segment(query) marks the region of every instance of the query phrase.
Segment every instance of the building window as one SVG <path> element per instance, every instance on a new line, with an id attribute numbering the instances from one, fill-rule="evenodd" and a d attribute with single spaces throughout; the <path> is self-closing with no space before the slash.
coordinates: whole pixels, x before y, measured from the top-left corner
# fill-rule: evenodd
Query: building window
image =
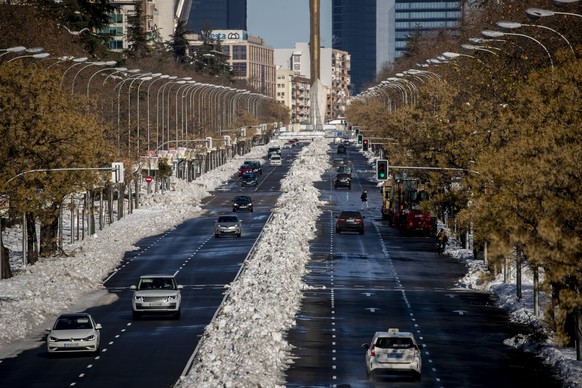
<path id="1" fill-rule="evenodd" d="M 246 77 L 247 75 L 247 64 L 244 62 L 235 62 L 232 67 L 234 75 L 234 76 L 241 77 Z"/>
<path id="2" fill-rule="evenodd" d="M 232 48 L 232 59 L 237 60 L 246 60 L 247 58 L 247 46 L 241 45 L 233 45 Z"/>

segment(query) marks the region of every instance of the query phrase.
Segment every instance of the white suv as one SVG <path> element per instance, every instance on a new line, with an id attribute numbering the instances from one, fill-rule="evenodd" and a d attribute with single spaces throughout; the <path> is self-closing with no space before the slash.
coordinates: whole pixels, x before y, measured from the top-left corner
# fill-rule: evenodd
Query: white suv
<path id="1" fill-rule="evenodd" d="M 171 314 L 178 320 L 181 315 L 181 290 L 183 286 L 177 284 L 174 275 L 155 274 L 153 275 L 142 275 L 137 285 L 132 285 L 133 295 L 132 299 L 133 319 L 139 319 L 143 313 L 159 314 L 162 313 Z"/>
<path id="2" fill-rule="evenodd" d="M 367 349 L 365 358 L 366 362 L 366 369 L 368 374 L 410 374 L 417 380 L 421 379 L 422 362 L 420 349 L 412 333 L 408 332 L 401 332 L 397 329 L 390 329 L 385 332 L 376 332 L 370 344 L 364 344 L 363 347 Z"/>

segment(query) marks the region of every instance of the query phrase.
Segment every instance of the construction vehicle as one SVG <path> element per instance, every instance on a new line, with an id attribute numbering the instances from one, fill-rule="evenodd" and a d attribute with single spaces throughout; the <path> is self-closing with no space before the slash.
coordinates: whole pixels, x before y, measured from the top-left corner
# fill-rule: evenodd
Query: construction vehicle
<path id="1" fill-rule="evenodd" d="M 382 184 L 382 219 L 388 221 L 392 227 L 399 229 L 403 235 L 417 234 L 430 235 L 434 234 L 434 219 L 431 215 L 430 211 L 426 208 L 427 202 L 430 198 L 430 193 L 427 186 L 421 183 L 419 179 L 415 178 L 398 178 L 390 177 Z"/>

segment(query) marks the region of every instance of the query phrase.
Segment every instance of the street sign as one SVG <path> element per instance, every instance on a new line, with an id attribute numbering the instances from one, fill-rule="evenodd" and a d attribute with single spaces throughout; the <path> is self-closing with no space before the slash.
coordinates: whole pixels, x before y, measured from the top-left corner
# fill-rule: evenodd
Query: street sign
<path id="1" fill-rule="evenodd" d="M 152 177 L 150 176 L 146 176 L 145 179 L 146 182 L 148 183 L 152 182 Z"/>

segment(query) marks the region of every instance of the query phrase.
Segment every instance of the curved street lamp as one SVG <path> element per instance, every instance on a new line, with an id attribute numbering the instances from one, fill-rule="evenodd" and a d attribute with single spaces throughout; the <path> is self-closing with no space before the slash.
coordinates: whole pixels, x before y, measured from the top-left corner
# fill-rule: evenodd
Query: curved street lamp
<path id="1" fill-rule="evenodd" d="M 2 50 L 2 54 L 0 54 L 0 57 L 10 53 L 18 53 L 26 50 L 26 47 L 22 46 L 14 46 L 16 47 L 12 47 L 4 49 L 0 49 L 1 52 Z"/>
<path id="2" fill-rule="evenodd" d="M 522 27 L 535 27 L 545 29 L 551 31 L 556 34 L 560 36 L 568 45 L 573 55 L 575 55 L 574 49 L 566 37 L 556 30 L 546 26 L 533 24 L 524 24 L 515 22 L 505 21 L 500 21 L 496 23 L 498 27 L 509 29 L 514 29 Z"/>
<path id="3" fill-rule="evenodd" d="M 529 16 L 535 19 L 557 15 L 565 15 L 569 16 L 582 17 L 582 15 L 573 13 L 564 12 L 560 12 L 532 7 L 533 8 L 527 8 L 525 12 Z"/>
<path id="4" fill-rule="evenodd" d="M 28 55 L 24 55 L 13 58 L 7 61 L 7 62 L 11 62 L 20 59 L 27 58 L 42 59 L 46 58 L 51 55 L 50 54 L 45 52 L 43 53 L 39 53 Z"/>
<path id="5" fill-rule="evenodd" d="M 110 70 L 114 70 L 114 72 L 112 73 L 124 72 L 128 70 L 126 67 L 119 67 L 115 68 L 109 68 L 101 69 L 93 73 L 89 79 L 87 83 L 87 87 L 86 92 L 87 98 L 89 98 L 90 84 L 92 79 L 99 73 Z"/>
<path id="6" fill-rule="evenodd" d="M 511 33 L 489 30 L 485 30 L 481 32 L 483 36 L 487 37 L 496 38 L 504 36 L 518 36 L 527 38 L 534 41 L 542 47 L 548 56 L 550 63 L 552 71 L 554 71 L 554 65 L 553 60 L 550 53 L 544 45 L 538 40 L 528 35 L 523 34 Z"/>
<path id="7" fill-rule="evenodd" d="M 474 56 L 465 54 L 462 54 L 454 52 L 446 52 L 442 54 L 449 59 L 454 59 L 460 57 L 466 57 L 474 59 L 480 63 L 485 66 L 485 63 L 478 58 Z"/>

